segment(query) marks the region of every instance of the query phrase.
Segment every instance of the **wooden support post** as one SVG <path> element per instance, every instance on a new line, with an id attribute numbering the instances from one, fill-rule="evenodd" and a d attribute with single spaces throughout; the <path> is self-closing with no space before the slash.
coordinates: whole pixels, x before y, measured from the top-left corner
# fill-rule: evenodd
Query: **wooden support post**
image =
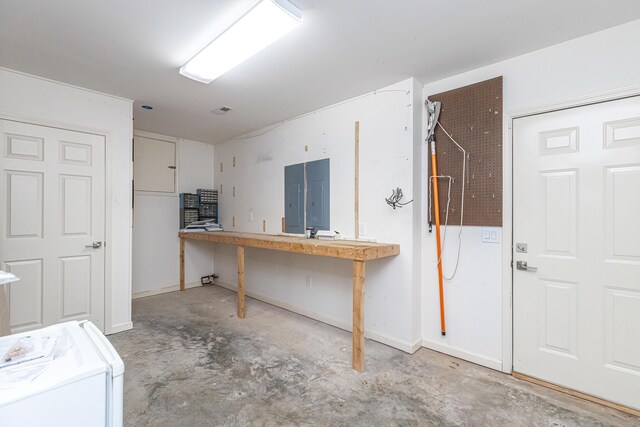
<path id="1" fill-rule="evenodd" d="M 185 262 L 184 258 L 185 244 L 184 239 L 180 238 L 180 291 L 184 291 L 185 289 Z"/>
<path id="2" fill-rule="evenodd" d="M 353 341 L 352 346 L 352 365 L 353 369 L 359 372 L 364 372 L 364 294 L 365 272 L 365 261 L 353 260 L 353 328 L 352 337 Z"/>
<path id="3" fill-rule="evenodd" d="M 237 299 L 237 314 L 238 318 L 243 319 L 245 316 L 245 310 L 244 287 L 244 246 L 239 245 L 237 248 L 237 266 L 238 270 Z"/>
<path id="4" fill-rule="evenodd" d="M 359 130 L 360 126 L 359 121 L 355 121 L 355 150 L 354 155 L 355 159 L 354 170 L 354 233 L 355 239 L 359 239 Z"/>

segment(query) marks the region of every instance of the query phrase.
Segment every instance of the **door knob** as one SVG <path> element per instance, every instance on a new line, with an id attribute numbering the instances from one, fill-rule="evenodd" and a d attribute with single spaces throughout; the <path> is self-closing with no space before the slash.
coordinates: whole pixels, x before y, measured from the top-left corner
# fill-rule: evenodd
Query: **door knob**
<path id="1" fill-rule="evenodd" d="M 525 261 L 518 261 L 517 260 L 516 265 L 517 270 L 525 271 L 529 271 L 533 272 L 537 271 L 537 267 L 528 266 L 527 262 Z"/>
<path id="2" fill-rule="evenodd" d="M 98 249 L 102 247 L 102 242 L 100 241 L 94 241 L 93 244 L 84 246 L 87 248 L 89 248 Z"/>

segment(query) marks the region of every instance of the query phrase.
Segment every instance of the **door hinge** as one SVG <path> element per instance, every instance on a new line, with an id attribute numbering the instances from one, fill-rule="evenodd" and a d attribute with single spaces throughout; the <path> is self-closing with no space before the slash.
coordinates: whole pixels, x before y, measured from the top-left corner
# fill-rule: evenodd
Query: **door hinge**
<path id="1" fill-rule="evenodd" d="M 511 269 L 513 269 L 513 260 L 511 260 L 510 267 L 511 265 Z"/>

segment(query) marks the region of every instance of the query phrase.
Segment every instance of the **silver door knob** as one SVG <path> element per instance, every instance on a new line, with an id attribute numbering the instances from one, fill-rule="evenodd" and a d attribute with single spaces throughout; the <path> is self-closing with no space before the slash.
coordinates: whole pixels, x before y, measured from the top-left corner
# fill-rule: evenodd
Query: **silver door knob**
<path id="1" fill-rule="evenodd" d="M 100 241 L 94 241 L 93 244 L 84 246 L 87 248 L 89 248 L 98 249 L 102 247 L 102 242 Z"/>
<path id="2" fill-rule="evenodd" d="M 525 261 L 518 261 L 517 260 L 516 265 L 517 270 L 525 271 L 529 271 L 533 272 L 537 271 L 537 267 L 528 266 L 527 262 Z"/>

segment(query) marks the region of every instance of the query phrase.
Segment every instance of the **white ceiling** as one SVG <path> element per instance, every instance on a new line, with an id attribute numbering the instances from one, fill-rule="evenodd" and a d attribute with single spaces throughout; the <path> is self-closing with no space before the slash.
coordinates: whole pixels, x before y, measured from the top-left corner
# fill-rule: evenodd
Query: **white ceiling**
<path id="1" fill-rule="evenodd" d="M 256 0 L 0 0 L 0 66 L 135 100 L 134 113 L 136 129 L 214 143 L 374 90 L 412 76 L 425 83 L 640 18 L 640 0 L 597 1 L 591 0 L 292 0 L 302 10 L 304 23 L 291 33 L 209 85 L 190 80 L 178 74 L 179 67 L 197 51 L 252 6 Z M 209 112 L 223 105 L 231 106 L 235 110 L 221 116 Z M 155 106 L 153 111 L 141 110 L 143 104 Z"/>

